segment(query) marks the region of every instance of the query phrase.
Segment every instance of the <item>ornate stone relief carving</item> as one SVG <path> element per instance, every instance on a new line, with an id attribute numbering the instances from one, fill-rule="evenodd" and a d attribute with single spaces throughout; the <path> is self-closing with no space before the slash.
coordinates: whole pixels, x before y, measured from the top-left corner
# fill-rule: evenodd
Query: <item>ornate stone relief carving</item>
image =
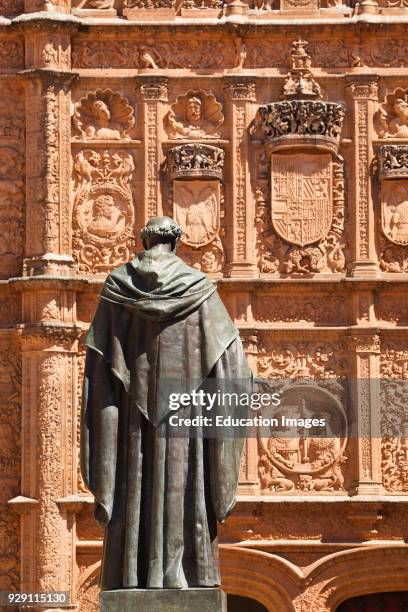
<path id="1" fill-rule="evenodd" d="M 380 178 L 384 179 L 399 178 L 408 178 L 408 145 L 398 145 L 395 144 L 391 145 L 384 145 L 380 147 L 378 153 Z"/>
<path id="2" fill-rule="evenodd" d="M 272 225 L 274 230 L 284 241 L 304 247 L 320 240 L 329 232 L 333 217 L 332 198 L 332 167 L 330 154 L 309 155 L 303 154 L 271 154 L 271 176 L 272 184 L 271 205 Z"/>
<path id="3" fill-rule="evenodd" d="M 349 320 L 347 304 L 347 300 L 343 297 L 326 294 L 290 294 L 278 295 L 274 294 L 272 296 L 258 292 L 253 304 L 253 315 L 255 320 L 267 323 L 297 323 L 302 324 L 306 323 L 323 326 L 334 325 L 347 325 Z"/>
<path id="4" fill-rule="evenodd" d="M 339 156 L 323 169 L 323 164 L 328 154 L 300 155 L 284 155 L 293 158 L 285 169 L 282 164 L 283 156 L 278 165 L 282 166 L 280 176 L 277 172 L 272 177 L 273 200 L 272 215 L 267 209 L 268 196 L 260 187 L 257 191 L 256 221 L 258 233 L 257 247 L 259 268 L 262 273 L 304 273 L 341 272 L 345 269 L 344 204 L 344 161 Z M 313 181 L 318 178 L 312 174 L 320 165 L 326 177 L 320 188 L 327 184 L 328 190 L 324 193 L 313 188 Z M 306 193 L 310 193 L 314 203 L 311 210 L 302 207 L 306 197 Z M 322 238 L 313 240 L 312 234 L 308 235 L 311 243 L 307 245 L 306 233 L 321 232 Z M 310 158 L 310 174 L 303 171 L 303 162 L 307 162 L 306 157 Z M 332 198 L 333 212 L 330 212 L 330 198 Z M 285 194 L 284 189 L 285 183 L 289 190 Z M 328 179 L 332 173 L 331 188 Z M 325 218 L 321 215 L 326 206 Z M 319 215 L 319 224 L 315 225 Z M 312 217 L 313 208 L 316 216 Z"/>
<path id="5" fill-rule="evenodd" d="M 310 70 L 311 59 L 306 50 L 308 42 L 300 40 L 293 43 L 290 57 L 291 69 L 284 83 L 282 96 L 286 101 L 269 104 L 259 107 L 252 133 L 260 138 L 260 169 L 266 162 L 270 164 L 271 182 L 271 220 L 268 219 L 266 189 L 262 185 L 264 179 L 259 175 L 260 183 L 256 192 L 257 208 L 256 217 L 258 233 L 258 266 L 262 273 L 302 273 L 339 272 L 345 270 L 344 241 L 344 162 L 337 152 L 345 112 L 343 105 L 310 99 L 322 97 L 321 89 L 315 81 Z M 318 149 L 329 151 L 325 154 Z"/>
<path id="6" fill-rule="evenodd" d="M 222 178 L 225 153 L 222 149 L 201 143 L 195 143 L 174 147 L 168 151 L 168 170 L 172 183 L 170 197 L 173 207 L 172 213 L 184 232 L 181 238 L 180 253 L 190 264 L 208 273 L 220 272 L 224 262 L 224 248 L 221 240 L 222 230 L 221 225 L 223 194 Z"/>
<path id="7" fill-rule="evenodd" d="M 179 69 L 185 68 L 218 69 L 233 68 L 237 66 L 236 50 L 232 39 L 195 39 L 179 37 L 169 40 L 153 40 L 147 44 L 123 38 L 109 39 L 109 44 L 104 40 L 81 36 L 73 39 L 73 50 L 72 61 L 75 68 L 147 68 L 142 56 L 142 48 L 147 48 L 156 65 L 160 68 Z M 408 67 L 405 38 L 378 37 L 374 40 L 356 38 L 355 44 L 350 44 L 350 38 L 321 38 L 311 39 L 309 49 L 317 64 L 323 68 L 372 67 Z M 287 42 L 284 38 L 268 37 L 246 39 L 247 54 L 245 60 L 245 68 L 258 69 L 271 67 L 284 69 L 286 64 Z M 265 0 L 263 4 L 269 11 L 270 0 Z"/>
<path id="8" fill-rule="evenodd" d="M 376 316 L 378 320 L 384 321 L 392 325 L 408 326 L 408 297 L 406 294 L 392 293 L 387 294 L 381 293 L 377 296 L 376 307 Z"/>
<path id="9" fill-rule="evenodd" d="M 223 167 L 225 154 L 223 150 L 219 148 L 204 144 L 198 143 L 183 145 L 169 149 L 168 154 L 168 168 L 171 179 L 180 178 L 214 178 L 222 181 L 223 173 Z"/>
<path id="10" fill-rule="evenodd" d="M 386 272 L 404 272 L 408 270 L 408 180 L 408 145 L 385 145 L 380 147 L 378 156 L 379 166 L 381 202 L 381 227 L 382 233 L 380 237 L 380 268 Z"/>
<path id="11" fill-rule="evenodd" d="M 397 88 L 393 93 L 387 95 L 385 101 L 380 107 L 375 116 L 375 127 L 380 138 L 389 138 L 408 139 L 408 89 Z"/>
<path id="12" fill-rule="evenodd" d="M 342 127 L 345 115 L 344 105 L 320 100 L 322 96 L 321 88 L 313 77 L 311 70 L 311 57 L 307 52 L 308 42 L 301 40 L 293 41 L 290 57 L 291 68 L 283 84 L 282 102 L 275 102 L 261 106 L 258 110 L 255 129 L 263 140 L 273 149 L 289 146 L 304 145 L 317 146 L 337 152 Z"/>
<path id="13" fill-rule="evenodd" d="M 120 94 L 109 90 L 99 90 L 89 93 L 79 101 L 76 105 L 73 117 L 73 121 L 75 132 L 75 138 L 79 139 L 94 140 L 107 140 L 130 139 L 129 131 L 133 128 L 135 122 L 133 109 L 126 98 Z"/>
<path id="14" fill-rule="evenodd" d="M 286 100 L 281 102 L 275 102 L 260 107 L 258 111 L 258 120 L 264 139 L 274 147 L 286 144 L 286 146 L 316 145 L 337 151 L 345 112 L 343 105 L 328 102 L 308 100 Z M 286 82 L 284 87 L 289 91 L 299 87 Z"/>
<path id="15" fill-rule="evenodd" d="M 388 240 L 396 244 L 405 246 L 408 245 L 408 182 L 400 181 L 384 181 L 382 185 L 382 200 L 381 204 L 382 208 L 382 229 L 384 234 Z"/>
<path id="16" fill-rule="evenodd" d="M 307 12 L 314 11 L 318 10 L 319 6 L 318 0 L 281 0 L 280 5 L 280 10 L 287 12 L 294 12 L 298 14 L 301 12 Z"/>
<path id="17" fill-rule="evenodd" d="M 381 237 L 380 242 L 381 253 L 380 256 L 380 267 L 384 272 L 397 273 L 408 272 L 408 251 L 406 247 L 390 244 Z"/>
<path id="18" fill-rule="evenodd" d="M 134 208 L 131 187 L 132 176 L 135 167 L 132 155 L 125 151 L 119 150 L 98 152 L 91 149 L 86 149 L 76 154 L 74 162 L 76 185 L 73 209 L 73 253 L 80 271 L 88 273 L 104 272 L 130 259 L 134 249 Z"/>
<path id="19" fill-rule="evenodd" d="M 20 562 L 19 519 L 5 503 L 19 493 L 19 487 L 21 467 L 20 454 L 21 450 L 21 362 L 16 346 L 3 337 L 1 341 L 0 356 L 0 368 L 1 372 L 0 385 L 0 540 L 0 588 L 6 590 L 18 590 L 20 585 Z"/>
<path id="20" fill-rule="evenodd" d="M 13 17 L 18 15 L 24 12 L 24 2 L 21 0 L 0 0 L 0 15 L 7 17 Z"/>
<path id="21" fill-rule="evenodd" d="M 116 16 L 116 10 L 114 10 L 115 0 L 79 0 L 79 2 L 72 6 L 72 13 L 81 16 L 99 17 L 110 16 Z"/>
<path id="22" fill-rule="evenodd" d="M 270 436 L 259 438 L 259 452 L 260 456 L 258 468 L 262 489 L 274 491 L 291 491 L 296 490 L 304 492 L 331 491 L 344 490 L 343 464 L 347 461 L 344 452 L 347 442 L 347 416 L 338 398 L 323 388 L 313 384 L 291 384 L 286 391 L 282 392 L 282 403 L 273 416 L 278 419 L 279 425 L 272 430 Z M 326 426 L 307 429 L 287 424 L 286 418 L 299 419 L 323 419 Z M 341 394 L 341 388 L 339 384 L 337 392 Z M 262 431 L 262 437 L 267 432 Z"/>
<path id="23" fill-rule="evenodd" d="M 129 9 L 170 9 L 174 8 L 175 4 L 175 0 L 125 0 L 124 4 L 124 8 Z"/>
<path id="24" fill-rule="evenodd" d="M 222 40 L 190 39 L 186 40 L 178 39 L 163 41 L 150 37 L 142 42 L 125 39 L 112 41 L 107 45 L 105 40 L 81 39 L 74 41 L 73 52 L 73 66 L 80 68 L 128 68 L 149 69 L 162 68 L 167 69 L 202 68 L 223 69 L 227 66 L 235 67 L 235 52 L 233 42 Z"/>
<path id="25" fill-rule="evenodd" d="M 23 251 L 24 221 L 24 175 L 25 171 L 23 158 L 24 142 L 24 99 L 21 89 L 16 86 L 6 84 L 1 87 L 0 100 L 0 234 L 0 277 L 4 278 L 18 274 L 21 269 Z"/>
<path id="26" fill-rule="evenodd" d="M 86 348 L 82 341 L 79 345 L 79 349 L 76 358 L 77 371 L 76 398 L 77 411 L 76 420 L 77 418 L 76 431 L 76 453 L 77 475 L 76 489 L 79 494 L 83 493 L 89 495 L 89 492 L 86 488 L 82 476 L 80 468 L 80 424 L 81 416 L 82 394 L 83 375 L 84 375 L 85 358 Z"/>
<path id="27" fill-rule="evenodd" d="M 297 343 L 282 342 L 274 340 L 263 333 L 258 344 L 256 373 L 263 378 L 276 379 L 291 379 L 295 378 L 310 379 L 338 379 L 347 375 L 348 368 L 347 347 L 341 342 L 331 342 L 315 343 L 306 341 Z"/>
<path id="28" fill-rule="evenodd" d="M 219 181 L 184 181 L 176 180 L 173 185 L 173 204 L 174 218 L 183 229 L 183 234 L 181 238 L 181 242 L 194 248 L 206 246 L 216 238 L 220 229 L 220 186 Z"/>
<path id="29" fill-rule="evenodd" d="M 400 345 L 390 343 L 383 351 L 380 358 L 381 378 L 381 423 L 382 441 L 381 445 L 382 457 L 382 470 L 383 484 L 387 491 L 402 492 L 408 492 L 408 421 L 406 413 L 406 408 L 408 400 L 408 352 Z"/>
<path id="30" fill-rule="evenodd" d="M 100 571 L 98 566 L 97 570 L 89 574 L 84 567 L 82 573 L 86 576 L 77 589 L 77 598 L 79 606 L 79 612 L 96 612 L 100 609 L 99 602 L 99 595 L 100 591 L 99 582 L 99 575 Z"/>
<path id="31" fill-rule="evenodd" d="M 24 49 L 23 45 L 20 41 L 0 40 L 0 68 L 5 68 L 9 69 L 12 68 L 16 69 L 20 69 L 24 67 Z"/>
<path id="32" fill-rule="evenodd" d="M 215 138 L 219 138 L 220 134 L 220 128 L 224 121 L 224 117 L 222 113 L 222 107 L 213 94 L 199 90 L 197 91 L 188 91 L 185 95 L 179 96 L 164 119 L 165 128 L 168 134 L 170 139 L 183 138 L 187 138 L 192 139 L 210 137 Z"/>

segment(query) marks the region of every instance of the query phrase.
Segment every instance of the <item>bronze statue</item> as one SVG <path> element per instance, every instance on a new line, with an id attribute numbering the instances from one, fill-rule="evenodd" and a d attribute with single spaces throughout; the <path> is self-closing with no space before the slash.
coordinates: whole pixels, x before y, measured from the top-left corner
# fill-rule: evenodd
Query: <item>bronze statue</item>
<path id="1" fill-rule="evenodd" d="M 141 233 L 145 250 L 132 261 L 114 270 L 108 277 L 101 292 L 101 299 L 86 340 L 87 350 L 84 385 L 81 444 L 81 465 L 85 483 L 96 498 L 95 518 L 106 529 L 101 577 L 102 590 L 137 588 L 173 589 L 215 586 L 221 584 L 217 556 L 216 520 L 223 521 L 234 506 L 243 438 L 168 436 L 170 409 L 165 387 L 166 378 L 194 381 L 232 377 L 246 381 L 249 391 L 251 376 L 238 333 L 219 297 L 213 284 L 203 273 L 185 265 L 175 252 L 182 230 L 171 218 L 151 218 Z M 183 407 L 183 414 L 188 416 L 193 408 Z"/>

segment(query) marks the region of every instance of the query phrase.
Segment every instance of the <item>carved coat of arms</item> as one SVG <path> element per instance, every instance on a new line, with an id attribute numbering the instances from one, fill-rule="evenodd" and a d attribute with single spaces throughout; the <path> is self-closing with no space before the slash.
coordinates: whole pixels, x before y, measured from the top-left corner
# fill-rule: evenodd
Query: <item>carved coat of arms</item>
<path id="1" fill-rule="evenodd" d="M 388 185 L 383 185 L 382 192 L 382 228 L 385 235 L 391 242 L 404 246 L 408 245 L 408 188 L 404 181 L 383 181 Z"/>
<path id="2" fill-rule="evenodd" d="M 176 180 L 174 183 L 174 218 L 183 230 L 181 241 L 190 246 L 196 248 L 202 247 L 208 244 L 216 238 L 219 232 L 220 218 L 220 188 L 219 181 L 186 181 Z"/>
<path id="3" fill-rule="evenodd" d="M 332 192 L 332 177 L 331 154 L 285 154 L 277 153 L 271 155 L 271 186 L 272 190 L 271 201 L 272 224 L 275 230 L 280 237 L 290 243 L 302 246 L 316 242 L 323 238 L 328 232 L 331 226 L 333 215 Z"/>

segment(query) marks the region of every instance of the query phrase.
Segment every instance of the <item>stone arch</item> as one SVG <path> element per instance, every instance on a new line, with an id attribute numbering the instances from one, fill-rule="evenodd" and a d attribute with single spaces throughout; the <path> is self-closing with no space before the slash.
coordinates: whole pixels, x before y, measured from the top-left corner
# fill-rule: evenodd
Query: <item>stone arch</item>
<path id="1" fill-rule="evenodd" d="M 257 600 L 270 612 L 294 612 L 294 607 L 292 601 L 298 593 L 302 572 L 294 565 L 288 561 L 275 555 L 261 551 L 248 549 L 242 547 L 227 545 L 221 545 L 220 550 L 220 562 L 222 581 L 222 588 L 228 593 L 242 596 Z"/>
<path id="2" fill-rule="evenodd" d="M 361 595 L 347 599 L 337 607 L 335 612 L 355 612 L 358 610 L 362 610 L 366 611 L 375 609 L 380 610 L 402 610 L 408 608 L 408 591 L 403 592 L 399 591 L 385 592 L 382 591 L 378 593 Z"/>
<path id="3" fill-rule="evenodd" d="M 408 557 L 406 547 L 397 545 L 383 546 L 370 545 L 355 549 L 332 554 L 317 562 L 311 566 L 305 576 L 313 596 L 310 602 L 310 612 L 319 612 L 334 611 L 343 601 L 359 595 L 389 591 L 407 591 Z"/>

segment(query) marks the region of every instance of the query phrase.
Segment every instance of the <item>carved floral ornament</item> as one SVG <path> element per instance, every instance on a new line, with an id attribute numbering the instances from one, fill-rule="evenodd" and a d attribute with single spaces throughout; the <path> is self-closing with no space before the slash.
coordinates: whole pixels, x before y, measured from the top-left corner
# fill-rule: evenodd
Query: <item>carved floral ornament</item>
<path id="1" fill-rule="evenodd" d="M 408 89 L 397 88 L 393 93 L 387 95 L 385 101 L 380 107 L 375 116 L 374 120 L 377 133 L 380 138 L 387 138 L 408 139 Z"/>
<path id="2" fill-rule="evenodd" d="M 219 130 L 224 121 L 224 116 L 222 112 L 222 107 L 213 94 L 205 92 L 201 90 L 195 91 L 192 90 L 179 97 L 172 105 L 170 110 L 164 120 L 164 125 L 170 139 L 185 138 L 193 139 L 200 138 L 216 138 L 220 137 Z"/>
<path id="3" fill-rule="evenodd" d="M 380 360 L 381 384 L 380 388 L 381 400 L 381 426 L 382 440 L 381 444 L 383 484 L 386 490 L 396 492 L 408 492 L 408 422 L 406 414 L 406 407 L 408 399 L 408 352 L 399 345 L 389 344 L 382 353 Z"/>
<path id="4" fill-rule="evenodd" d="M 130 131 L 133 127 L 135 123 L 134 112 L 127 99 L 119 93 L 115 93 L 109 90 L 99 90 L 89 93 L 76 104 L 73 117 L 73 121 L 76 139 L 97 140 L 105 140 L 130 139 Z"/>

